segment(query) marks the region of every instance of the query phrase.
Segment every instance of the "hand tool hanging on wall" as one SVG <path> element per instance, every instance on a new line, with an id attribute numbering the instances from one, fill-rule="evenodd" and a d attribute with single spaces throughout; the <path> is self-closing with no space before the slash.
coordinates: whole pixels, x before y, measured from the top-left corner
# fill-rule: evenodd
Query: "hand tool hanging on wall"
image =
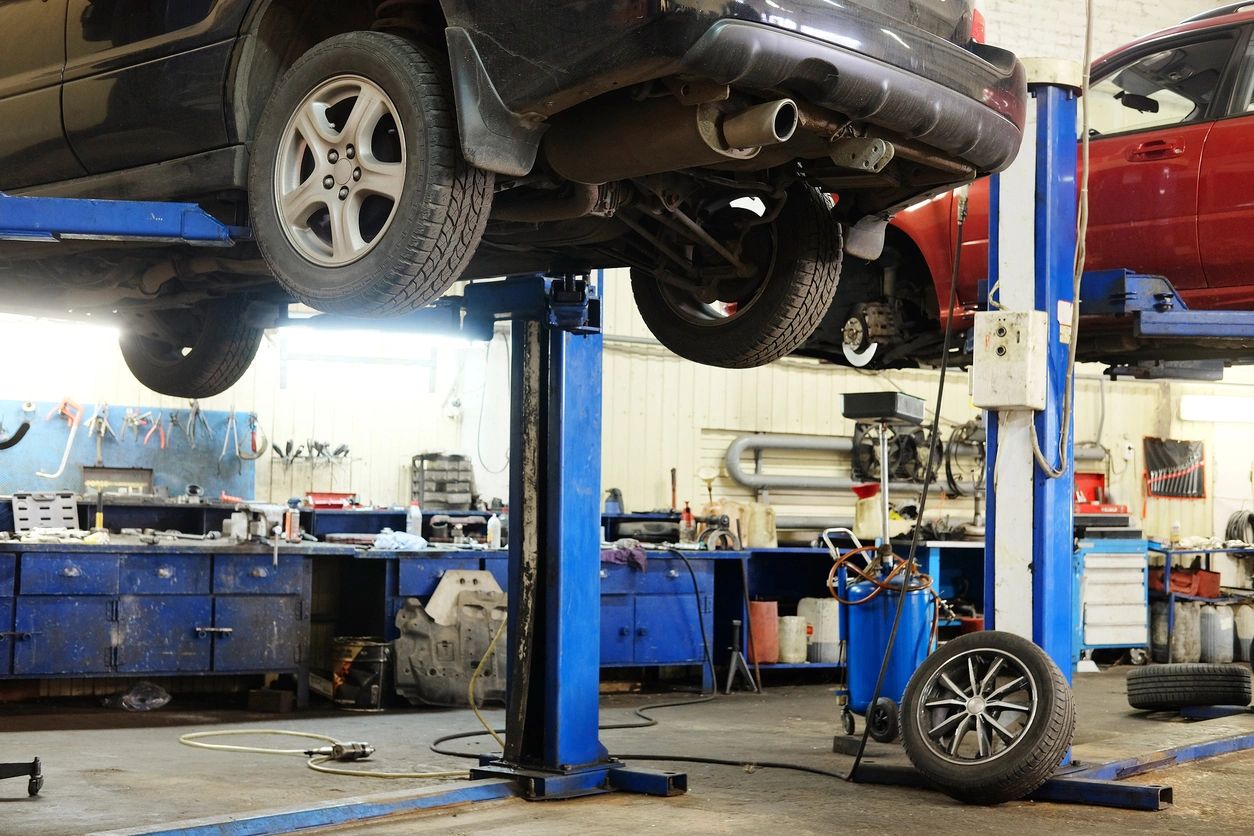
<path id="1" fill-rule="evenodd" d="M 224 438 L 222 448 L 218 460 L 218 472 L 221 476 L 222 464 L 229 450 L 233 450 L 237 460 L 238 473 L 242 474 L 242 461 L 239 455 L 239 449 L 238 428 L 234 406 L 232 404 L 224 430 Z"/>
<path id="2" fill-rule="evenodd" d="M 272 445 L 273 451 L 285 467 L 290 467 L 293 462 L 304 456 L 304 447 L 300 446 L 294 447 L 293 441 L 288 440 L 282 450 L 277 444 Z"/>
<path id="3" fill-rule="evenodd" d="M 81 421 L 82 407 L 66 398 L 48 414 L 47 421 L 59 415 L 66 418 L 69 428 L 69 433 L 67 441 L 59 467 L 53 474 L 40 471 L 35 472 L 38 477 L 49 479 L 56 479 L 60 477 L 65 469 L 71 449 Z"/>
<path id="4" fill-rule="evenodd" d="M 137 410 L 128 408 L 126 411 L 122 427 L 121 437 L 124 442 L 129 432 L 133 434 L 135 442 L 139 440 L 142 430 L 151 423 L 153 413 L 149 411 L 141 413 Z"/>
<path id="5" fill-rule="evenodd" d="M 106 436 L 111 436 L 115 441 L 119 440 L 117 434 L 110 425 L 108 419 L 109 405 L 105 403 L 98 403 L 94 413 L 88 423 L 88 437 L 94 436 L 96 440 L 96 454 L 95 465 L 99 467 L 103 466 L 103 443 Z"/>
<path id="6" fill-rule="evenodd" d="M 191 446 L 195 448 L 197 439 L 202 429 L 211 441 L 214 437 L 213 431 L 203 413 L 198 400 L 193 399 L 189 402 L 190 408 L 185 431 Z"/>
<path id="7" fill-rule="evenodd" d="M 240 448 L 237 441 L 237 456 L 244 461 L 254 461 L 260 458 L 269 446 L 268 438 L 261 426 L 257 414 L 253 412 L 248 416 L 249 434 L 249 442 L 246 448 Z"/>
<path id="8" fill-rule="evenodd" d="M 17 430 L 10 436 L 5 437 L 5 429 L 3 423 L 0 421 L 0 450 L 6 450 L 12 448 L 22 441 L 29 430 L 31 425 L 29 421 L 23 421 Z"/>
<path id="9" fill-rule="evenodd" d="M 167 436 L 164 424 L 164 418 L 159 414 L 152 419 L 150 427 L 144 437 L 144 444 L 146 447 L 154 434 L 157 434 L 159 441 L 159 449 L 164 450 L 167 445 Z"/>
<path id="10" fill-rule="evenodd" d="M 191 439 L 186 429 L 182 423 L 177 412 L 173 411 L 168 413 L 169 429 L 167 434 L 168 440 L 173 441 L 174 430 L 179 430 L 190 443 Z"/>

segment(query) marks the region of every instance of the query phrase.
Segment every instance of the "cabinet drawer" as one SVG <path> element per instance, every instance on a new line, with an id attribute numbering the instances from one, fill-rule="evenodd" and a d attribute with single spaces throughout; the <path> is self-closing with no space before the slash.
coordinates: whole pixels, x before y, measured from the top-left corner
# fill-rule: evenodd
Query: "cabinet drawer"
<path id="1" fill-rule="evenodd" d="M 693 595 L 692 578 L 682 560 L 655 559 L 649 561 L 647 571 L 642 572 L 628 565 L 600 563 L 601 593 L 632 593 Z M 713 569 L 710 560 L 690 560 L 701 594 L 711 594 L 713 586 Z"/>
<path id="2" fill-rule="evenodd" d="M 690 597 L 694 595 L 692 577 L 682 560 L 650 560 L 647 572 L 637 573 L 636 588 L 641 593 L 686 595 Z M 710 594 L 713 586 L 713 571 L 710 561 L 689 559 L 699 588 L 703 594 Z"/>
<path id="3" fill-rule="evenodd" d="M 219 555 L 214 557 L 213 588 L 214 593 L 256 594 L 297 593 L 302 589 L 303 557 L 280 555 L 278 566 L 274 565 L 272 555 Z"/>
<path id="4" fill-rule="evenodd" d="M 432 594 L 445 572 L 452 570 L 479 570 L 479 558 L 398 558 L 398 586 L 397 595 L 408 596 L 426 597 Z"/>
<path id="5" fill-rule="evenodd" d="M 161 555 L 147 554 L 143 555 L 127 555 L 122 557 L 120 591 L 124 594 L 207 594 L 210 590 L 210 555 Z"/>
<path id="6" fill-rule="evenodd" d="M 15 594 L 16 555 L 10 554 L 0 554 L 0 598 L 11 597 Z"/>
<path id="7" fill-rule="evenodd" d="M 21 592 L 25 594 L 116 595 L 119 587 L 119 559 L 117 555 L 54 553 L 42 554 L 24 554 L 21 558 Z"/>

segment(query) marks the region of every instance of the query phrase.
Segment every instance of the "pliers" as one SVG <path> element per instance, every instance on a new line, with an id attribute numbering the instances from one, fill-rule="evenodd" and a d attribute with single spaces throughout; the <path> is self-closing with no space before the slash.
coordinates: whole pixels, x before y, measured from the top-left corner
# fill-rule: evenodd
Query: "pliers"
<path id="1" fill-rule="evenodd" d="M 167 446 L 167 437 L 164 425 L 164 419 L 159 415 L 154 419 L 152 419 L 150 427 L 144 437 L 144 444 L 146 447 L 154 434 L 157 434 L 159 439 L 159 449 L 164 450 Z"/>

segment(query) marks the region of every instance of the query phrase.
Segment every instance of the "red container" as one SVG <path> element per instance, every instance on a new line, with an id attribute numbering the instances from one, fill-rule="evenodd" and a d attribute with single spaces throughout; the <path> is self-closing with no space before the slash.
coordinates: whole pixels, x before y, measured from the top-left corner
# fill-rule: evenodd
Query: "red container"
<path id="1" fill-rule="evenodd" d="M 960 617 L 959 635 L 965 635 L 971 633 L 981 632 L 986 628 L 983 616 L 977 616 L 975 617 Z"/>
<path id="2" fill-rule="evenodd" d="M 779 662 L 779 635 L 778 631 L 779 619 L 777 602 L 749 602 L 750 629 L 748 645 L 748 661 L 762 664 L 774 664 Z"/>
<path id="3" fill-rule="evenodd" d="M 1171 584 L 1173 593 L 1209 598 L 1220 598 L 1220 573 L 1198 569 L 1172 569 L 1171 576 Z M 1149 576 L 1149 585 L 1151 590 L 1162 592 L 1164 588 L 1164 570 L 1161 568 L 1151 569 Z"/>
<path id="4" fill-rule="evenodd" d="M 349 508 L 356 504 L 356 494 L 352 493 L 324 492 L 311 492 L 306 494 L 306 505 L 321 510 L 329 510 Z"/>

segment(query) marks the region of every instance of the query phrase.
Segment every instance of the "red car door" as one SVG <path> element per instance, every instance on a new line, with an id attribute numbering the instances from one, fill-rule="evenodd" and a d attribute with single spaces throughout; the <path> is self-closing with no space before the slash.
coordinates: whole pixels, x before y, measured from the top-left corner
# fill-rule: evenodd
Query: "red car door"
<path id="1" fill-rule="evenodd" d="M 1198 185 L 1202 153 L 1211 126 L 1210 122 L 1141 132 L 1090 142 L 1089 221 L 1086 269 L 1130 268 L 1134 271 L 1166 275 L 1178 289 L 1205 287 L 1198 245 L 1196 220 Z"/>
<path id="2" fill-rule="evenodd" d="M 1232 28 L 1216 32 L 1190 33 L 1171 43 L 1155 43 L 1152 52 L 1132 51 L 1125 60 L 1102 65 L 1090 91 L 1090 208 L 1086 269 L 1123 268 L 1164 275 L 1179 289 L 1201 289 L 1207 285 L 1200 252 L 1197 220 L 1199 185 L 1203 155 L 1214 124 L 1216 101 L 1240 32 Z"/>
<path id="3" fill-rule="evenodd" d="M 1206 294 L 1205 307 L 1229 307 L 1250 308 L 1254 302 L 1254 40 L 1245 52 L 1242 69 L 1225 118 L 1215 123 L 1208 138 L 1202 162 L 1198 205 L 1198 233 L 1201 257 L 1207 281 L 1213 290 Z"/>

